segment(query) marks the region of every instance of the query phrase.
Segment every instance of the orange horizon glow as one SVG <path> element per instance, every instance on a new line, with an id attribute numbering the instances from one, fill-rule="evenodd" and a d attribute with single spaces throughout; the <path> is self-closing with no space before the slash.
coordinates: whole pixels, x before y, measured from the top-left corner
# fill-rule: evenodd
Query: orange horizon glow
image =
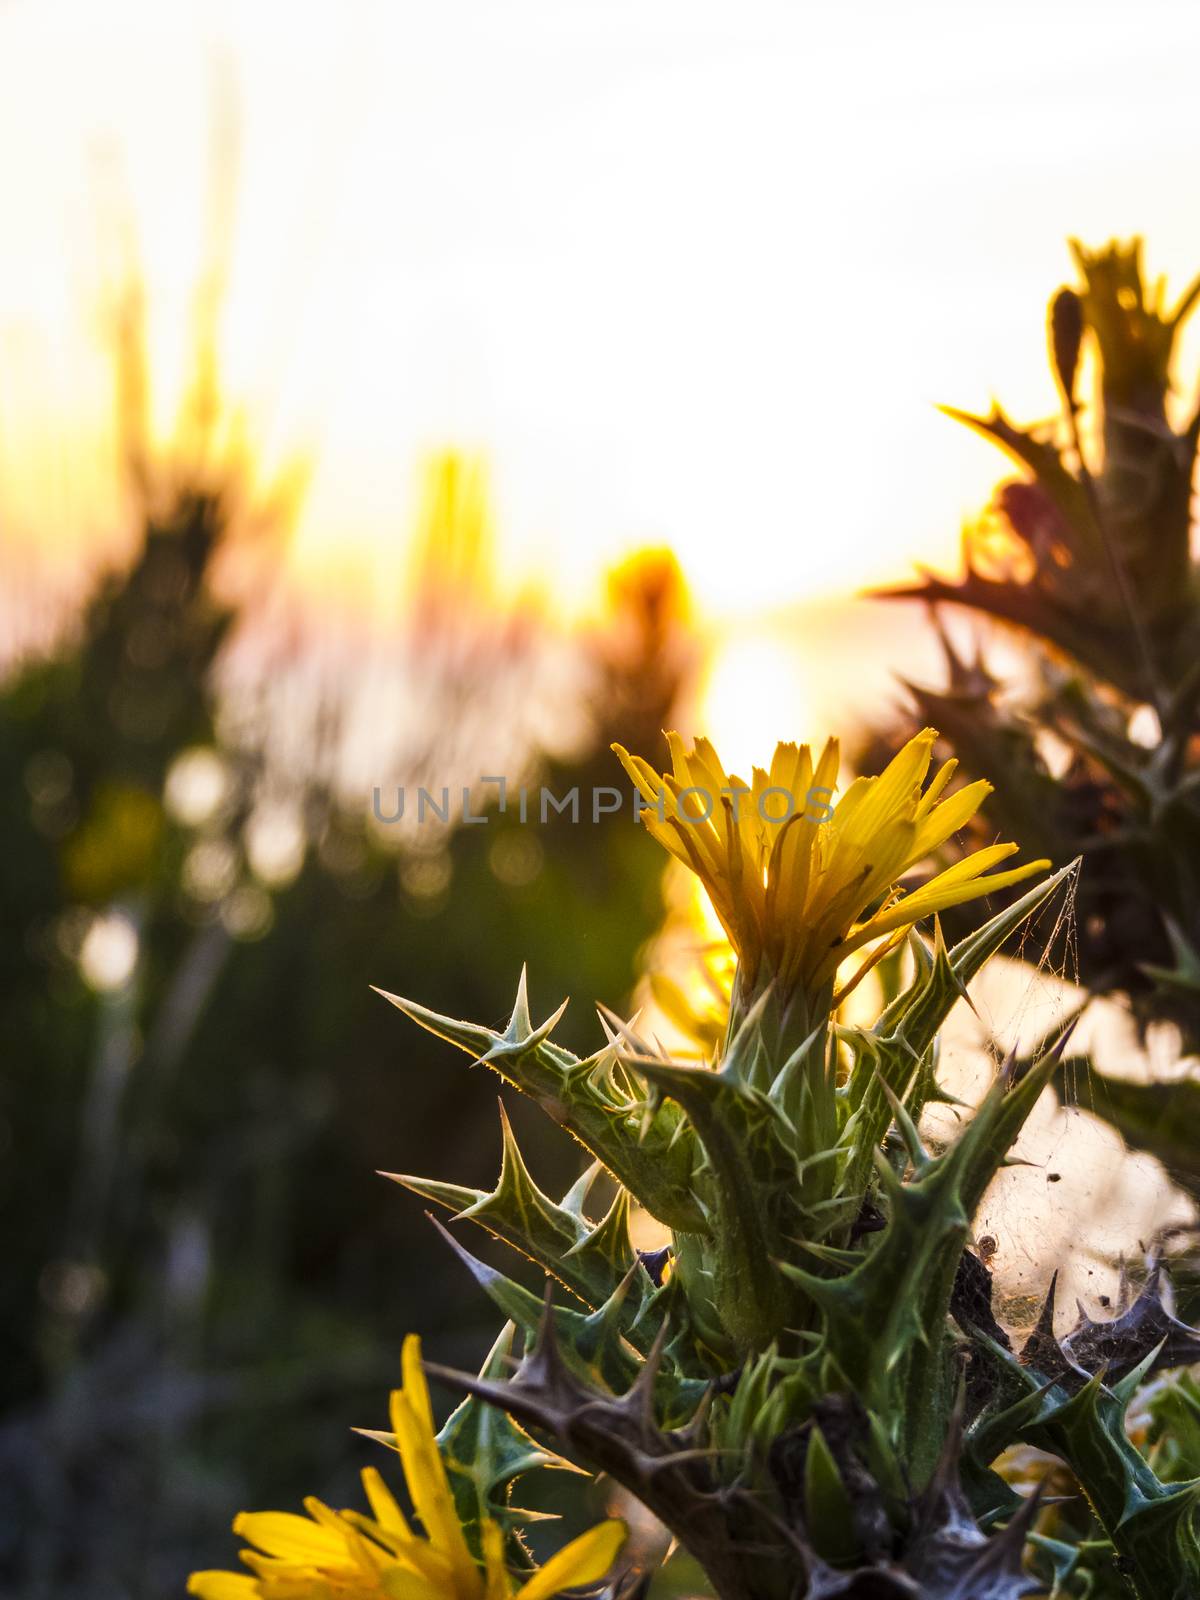
<path id="1" fill-rule="evenodd" d="M 164 8 L 130 0 L 97 11 L 70 0 L 16 0 L 0 16 L 0 204 L 8 238 L 0 269 L 0 569 L 22 589 L 67 590 L 85 565 L 118 557 L 127 534 L 112 404 L 112 307 L 136 279 L 146 317 L 147 437 L 161 450 L 177 437 L 198 351 L 210 336 L 231 435 L 267 487 L 300 462 L 309 474 L 269 579 L 281 609 L 317 613 L 336 630 L 385 628 L 404 594 L 425 460 L 444 444 L 482 453 L 490 467 L 498 588 L 509 598 L 535 589 L 566 626 L 596 614 L 604 571 L 640 546 L 668 545 L 678 557 L 712 648 L 704 712 L 740 762 L 780 726 L 816 739 L 840 711 L 849 672 L 870 705 L 922 644 L 905 613 L 845 609 L 856 589 L 905 577 L 915 561 L 955 567 L 962 521 L 980 509 L 1004 465 L 990 447 L 935 413 L 936 401 L 985 410 L 993 392 L 1020 418 L 1054 409 L 1042 327 L 1047 297 L 1071 273 L 1064 236 L 1145 232 L 1148 267 L 1180 286 L 1200 263 L 1200 238 L 1185 206 L 1196 143 L 1190 112 L 1200 13 L 1170 11 L 1172 50 L 1160 50 L 1153 30 L 1079 28 L 1084 11 L 1017 7 L 996 18 L 940 3 L 809 15 L 768 3 L 732 16 L 712 7 L 614 5 L 585 20 L 532 0 L 496 12 L 483 4 Z"/>

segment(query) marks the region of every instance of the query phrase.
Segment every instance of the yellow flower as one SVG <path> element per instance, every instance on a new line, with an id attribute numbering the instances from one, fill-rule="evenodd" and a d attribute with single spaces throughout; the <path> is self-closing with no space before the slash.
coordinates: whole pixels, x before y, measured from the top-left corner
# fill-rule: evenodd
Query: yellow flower
<path id="1" fill-rule="evenodd" d="M 603 1522 L 558 1551 L 516 1591 L 505 1562 L 503 1533 L 490 1520 L 482 1526 L 483 1570 L 476 1564 L 467 1545 L 436 1444 L 433 1416 L 416 1336 L 407 1337 L 402 1354 L 403 1387 L 391 1395 L 391 1420 L 408 1487 L 426 1537 L 415 1533 L 376 1469 L 365 1468 L 362 1477 L 372 1515 L 332 1510 L 314 1497 L 304 1501 L 308 1517 L 276 1512 L 242 1513 L 234 1520 L 234 1531 L 254 1547 L 240 1552 L 249 1574 L 209 1570 L 192 1574 L 187 1589 L 202 1600 L 548 1600 L 565 1588 L 592 1583 L 604 1577 L 626 1537 L 625 1525 L 618 1521 Z"/>
<path id="2" fill-rule="evenodd" d="M 648 994 L 669 1021 L 686 1037 L 686 1053 L 695 1053 L 706 1059 L 714 1059 L 726 1032 L 732 983 L 722 984 L 713 963 L 705 962 L 701 969 L 701 976 L 708 983 L 707 992 L 699 995 L 689 991 L 667 973 L 650 972 L 647 981 Z M 732 966 L 732 953 L 725 947 L 726 965 Z"/>
<path id="3" fill-rule="evenodd" d="M 974 852 L 907 894 L 898 879 L 936 850 L 972 817 L 992 787 L 978 780 L 942 800 L 957 762 L 946 761 L 923 791 L 937 734 L 928 728 L 909 741 L 878 777 L 857 777 L 835 804 L 839 757 L 837 741 L 829 740 L 815 766 L 808 746 L 780 742 L 768 771 L 754 767 L 750 785 L 726 773 L 709 741 L 700 738 L 689 752 L 677 733 L 667 735 L 674 771 L 660 777 L 647 762 L 613 746 L 647 804 L 640 814 L 654 837 L 699 876 L 739 959 L 745 986 L 773 977 L 786 995 L 800 985 L 813 996 L 831 983 L 843 961 L 863 947 L 882 940 L 833 999 L 840 1000 L 886 950 L 894 947 L 917 921 L 943 909 L 1016 883 L 1050 865 L 1043 860 L 989 875 L 989 869 L 1018 850 L 1016 844 L 1000 844 Z"/>

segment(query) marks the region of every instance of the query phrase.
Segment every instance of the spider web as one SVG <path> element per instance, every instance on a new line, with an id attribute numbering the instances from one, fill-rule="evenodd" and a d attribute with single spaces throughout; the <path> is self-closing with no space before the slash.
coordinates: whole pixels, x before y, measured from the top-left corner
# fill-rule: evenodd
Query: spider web
<path id="1" fill-rule="evenodd" d="M 995 956 L 970 986 L 970 1004 L 961 1000 L 946 1022 L 938 1078 L 946 1090 L 974 1107 L 994 1080 L 998 1063 L 1015 1047 L 1020 1058 L 1038 1057 L 1072 1019 L 1079 1017 L 1067 1051 L 1071 1057 L 1036 1107 L 1011 1154 L 1016 1162 L 998 1173 L 982 1202 L 973 1227 L 975 1248 L 993 1272 L 997 1316 L 1014 1332 L 1024 1332 L 1035 1322 L 1055 1270 L 1060 1274 L 1056 1302 L 1062 1331 L 1075 1321 L 1077 1299 L 1097 1319 L 1111 1314 L 1119 1295 L 1123 1266 L 1135 1282 L 1157 1237 L 1194 1217 L 1193 1207 L 1155 1157 L 1127 1148 L 1120 1134 L 1099 1113 L 1090 1060 L 1149 1076 L 1149 1061 L 1124 1010 L 1113 1001 L 1091 1000 L 1078 982 L 1076 879 L 1072 876 L 1032 930 L 1027 927 L 1014 957 Z M 935 1105 L 925 1116 L 931 1138 L 952 1138 L 968 1111 Z"/>

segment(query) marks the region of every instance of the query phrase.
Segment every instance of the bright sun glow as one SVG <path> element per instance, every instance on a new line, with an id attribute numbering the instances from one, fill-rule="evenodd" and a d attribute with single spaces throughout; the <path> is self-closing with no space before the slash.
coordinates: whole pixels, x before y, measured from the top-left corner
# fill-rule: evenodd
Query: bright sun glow
<path id="1" fill-rule="evenodd" d="M 734 637 L 713 653 L 702 695 L 702 713 L 698 721 L 717 745 L 729 770 L 748 780 L 752 765 L 767 763 L 779 737 L 779 707 L 788 706 L 789 737 L 802 742 L 817 742 L 826 730 L 816 729 L 798 654 L 779 638 L 742 635 Z"/>

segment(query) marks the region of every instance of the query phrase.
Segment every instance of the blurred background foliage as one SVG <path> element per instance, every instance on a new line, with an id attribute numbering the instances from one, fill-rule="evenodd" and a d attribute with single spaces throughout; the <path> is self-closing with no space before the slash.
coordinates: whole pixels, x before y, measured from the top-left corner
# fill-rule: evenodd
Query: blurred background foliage
<path id="1" fill-rule="evenodd" d="M 376 1425 L 406 1331 L 422 1332 L 449 1359 L 471 1363 L 492 1337 L 487 1303 L 469 1294 L 413 1199 L 376 1176 L 377 1169 L 429 1168 L 468 1183 L 491 1183 L 499 1155 L 493 1078 L 449 1069 L 434 1044 L 409 1037 L 368 984 L 406 991 L 457 1015 L 506 1015 L 523 954 L 538 1003 L 578 997 L 561 1033 L 577 1049 L 594 1047 L 593 999 L 623 1007 L 634 983 L 638 949 L 662 921 L 661 872 L 654 845 L 624 812 L 591 821 L 589 787 L 614 784 L 613 738 L 657 760 L 661 731 L 687 688 L 693 658 L 682 578 L 670 554 L 650 551 L 611 574 L 606 615 L 584 636 L 559 636 L 544 608 L 501 599 L 490 584 L 487 488 L 481 463 L 450 453 L 430 461 L 402 637 L 361 648 L 351 673 L 300 636 L 265 652 L 216 579 L 224 560 L 278 549 L 288 509 L 253 489 L 247 465 L 216 446 L 216 383 L 205 360 L 173 448 L 148 446 L 136 315 L 119 341 L 118 386 L 134 544 L 130 560 L 100 576 L 80 615 L 46 647 L 10 663 L 0 687 L 0 895 L 6 926 L 0 945 L 0 1209 L 13 1218 L 0 1286 L 0 1590 L 25 1596 L 165 1596 L 224 1552 L 231 1507 L 349 1494 L 359 1458 L 348 1424 Z M 582 813 L 524 825 L 478 779 L 487 772 L 536 791 L 581 789 Z M 412 820 L 418 783 L 469 787 L 485 826 Z M 542 1182 L 565 1188 L 578 1172 L 571 1148 L 544 1139 Z M 399 785 L 407 788 L 406 822 L 389 819 Z M 551 697 L 553 741 L 537 726 Z"/>
<path id="2" fill-rule="evenodd" d="M 990 646 L 964 649 L 943 632 L 946 677 L 939 687 L 908 684 L 912 716 L 879 736 L 872 760 L 898 743 L 915 723 L 938 726 L 970 777 L 986 775 L 996 788 L 976 822 L 975 835 L 1014 837 L 1060 864 L 1082 855 L 1076 918 L 1059 929 L 1087 992 L 1127 1003 L 1141 1030 L 1170 1029 L 1184 1063 L 1200 1052 L 1200 576 L 1194 533 L 1193 486 L 1200 422 L 1195 380 L 1178 370 L 1178 336 L 1200 293 L 1200 279 L 1169 307 L 1163 280 L 1147 280 L 1140 239 L 1095 250 L 1072 244 L 1078 282 L 1055 293 L 1047 315 L 1049 357 L 1061 403 L 1059 416 L 1026 427 L 1012 422 L 998 405 L 986 417 L 948 411 L 999 447 L 1020 472 L 1000 483 L 990 507 L 964 534 L 964 573 L 955 581 L 931 573 L 887 596 L 962 609 L 992 625 Z M 1200 1090 L 1192 1079 L 1142 1083 L 1106 1075 L 1091 1067 L 1089 1106 L 1158 1158 L 1195 1195 L 1200 1195 L 1200 1165 L 1193 1131 Z"/>
<path id="3" fill-rule="evenodd" d="M 188 1570 L 224 1561 L 231 1507 L 351 1499 L 362 1453 L 347 1424 L 378 1425 L 404 1333 L 420 1332 L 448 1366 L 471 1367 L 495 1333 L 489 1311 L 422 1218 L 420 1203 L 375 1175 L 411 1169 L 490 1188 L 500 1154 L 492 1077 L 461 1073 L 435 1043 L 405 1032 L 369 984 L 414 996 L 438 1012 L 502 1022 L 526 958 L 536 1013 L 575 996 L 557 1036 L 583 1053 L 599 1039 L 591 1001 L 626 1007 L 647 941 L 677 920 L 654 846 L 623 812 L 591 821 L 588 791 L 617 785 L 612 739 L 660 763 L 661 728 L 685 717 L 701 654 L 680 571 L 669 551 L 645 551 L 610 574 L 606 607 L 588 630 L 562 628 L 544 596 L 505 593 L 492 564 L 492 519 L 483 464 L 453 451 L 431 458 L 411 551 L 400 625 L 392 634 L 308 632 L 272 606 L 299 478 L 263 489 L 226 423 L 208 343 L 199 341 L 192 389 L 172 446 L 151 445 L 138 307 L 132 296 L 118 325 L 116 388 L 131 540 L 126 558 L 99 575 L 78 614 L 5 663 L 0 681 L 0 905 L 0 1206 L 10 1218 L 0 1302 L 0 1591 L 97 1599 L 178 1593 Z M 962 577 L 926 576 L 893 596 L 968 612 L 981 626 L 973 649 L 946 624 L 944 682 L 908 685 L 912 713 L 863 737 L 852 765 L 875 771 L 918 721 L 939 727 L 965 770 L 997 785 L 979 827 L 1061 863 L 1083 854 L 1077 909 L 1024 949 L 1130 1009 L 1143 1032 L 1176 1030 L 1182 1062 L 1200 1052 L 1200 604 L 1190 498 L 1200 419 L 1181 399 L 1176 338 L 1196 291 L 1171 308 L 1145 279 L 1138 245 L 1075 251 L 1080 283 L 1053 298 L 1048 333 L 1062 415 L 1024 428 L 998 411 L 969 421 L 1020 468 L 966 533 Z M 1199 1195 L 1191 1078 L 1143 1082 L 1086 1071 L 1089 1103 Z M 578 1176 L 578 1153 L 515 1104 L 510 1110 L 539 1182 L 552 1193 Z M 582 812 L 524 826 L 484 776 L 504 773 L 509 790 L 581 791 Z M 450 821 L 414 819 L 421 785 L 452 793 Z M 696 1002 L 660 973 L 653 998 L 676 1021 Z M 714 971 L 710 1009 L 690 1024 L 702 1041 L 722 1027 L 722 984 Z"/>

